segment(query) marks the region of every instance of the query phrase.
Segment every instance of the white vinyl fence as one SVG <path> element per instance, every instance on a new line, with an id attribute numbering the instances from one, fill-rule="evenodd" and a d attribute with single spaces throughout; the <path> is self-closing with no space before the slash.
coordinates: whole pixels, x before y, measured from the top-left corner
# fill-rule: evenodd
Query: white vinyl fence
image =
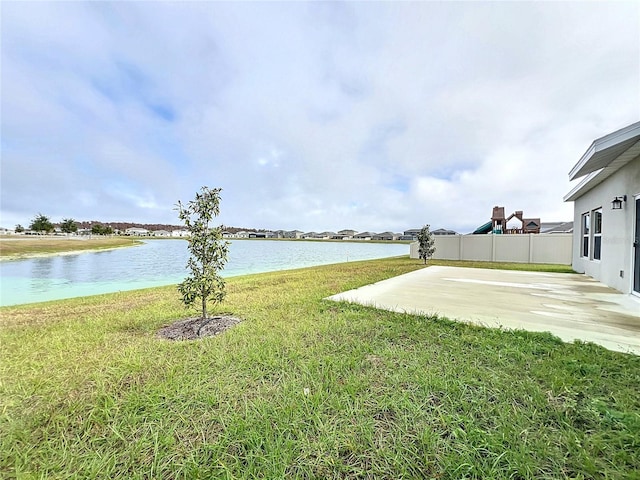
<path id="1" fill-rule="evenodd" d="M 488 234 L 490 235 L 448 235 L 434 236 L 436 249 L 433 259 L 484 261 L 528 263 L 572 264 L 572 234 L 545 234 L 501 235 Z M 418 242 L 410 244 L 410 258 L 419 258 L 418 249 Z"/>

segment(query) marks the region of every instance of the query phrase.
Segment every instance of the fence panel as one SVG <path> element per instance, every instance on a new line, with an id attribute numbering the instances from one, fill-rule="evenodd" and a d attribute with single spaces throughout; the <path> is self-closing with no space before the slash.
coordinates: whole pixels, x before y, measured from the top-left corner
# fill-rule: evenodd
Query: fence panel
<path id="1" fill-rule="evenodd" d="M 573 243 L 571 234 L 529 234 L 525 235 L 462 235 L 434 236 L 436 250 L 433 259 L 452 260 L 492 261 L 503 262 L 532 263 L 571 264 Z M 418 251 L 418 242 L 413 242 L 410 247 L 410 258 L 419 258 Z"/>

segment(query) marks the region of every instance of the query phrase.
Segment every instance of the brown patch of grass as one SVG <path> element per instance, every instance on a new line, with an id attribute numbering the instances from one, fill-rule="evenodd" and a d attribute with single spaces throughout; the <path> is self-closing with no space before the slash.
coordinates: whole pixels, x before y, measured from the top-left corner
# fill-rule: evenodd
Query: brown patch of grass
<path id="1" fill-rule="evenodd" d="M 49 237 L 26 236 L 0 239 L 0 258 L 14 258 L 61 253 L 78 252 L 90 250 L 99 250 L 132 246 L 140 244 L 139 240 L 126 237 Z"/>

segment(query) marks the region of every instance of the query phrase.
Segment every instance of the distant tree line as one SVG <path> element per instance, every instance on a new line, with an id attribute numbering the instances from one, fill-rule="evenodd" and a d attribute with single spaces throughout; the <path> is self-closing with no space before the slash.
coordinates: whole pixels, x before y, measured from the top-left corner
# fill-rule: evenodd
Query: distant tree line
<path id="1" fill-rule="evenodd" d="M 27 229 L 39 233 L 50 233 L 59 227 L 61 232 L 69 234 L 75 233 L 79 230 L 85 230 L 90 229 L 92 234 L 101 235 L 109 235 L 119 231 L 124 231 L 131 227 L 144 228 L 150 231 L 161 230 L 165 230 L 170 231 L 183 229 L 184 225 L 158 224 L 149 224 L 126 222 L 103 222 L 95 220 L 89 221 L 77 221 L 72 218 L 65 218 L 59 223 L 53 223 L 48 216 L 38 213 L 32 220 Z M 240 231 L 254 231 L 256 232 L 268 230 L 261 229 L 238 227 L 224 227 L 225 230 L 231 233 L 236 233 Z M 26 229 L 21 224 L 17 224 L 14 229 L 16 233 L 23 233 Z"/>
<path id="2" fill-rule="evenodd" d="M 31 221 L 28 228 L 32 231 L 38 233 L 50 233 L 54 231 L 56 227 L 56 224 L 52 223 L 49 217 L 39 212 Z M 79 230 L 79 223 L 72 218 L 64 218 L 57 226 L 61 232 L 68 234 L 75 233 Z M 110 235 L 114 233 L 113 227 L 109 225 L 104 225 L 100 223 L 95 223 L 90 226 L 92 234 L 99 235 Z M 21 224 L 17 224 L 15 227 L 15 233 L 22 233 L 26 230 Z M 81 227 L 85 229 L 89 227 Z"/>

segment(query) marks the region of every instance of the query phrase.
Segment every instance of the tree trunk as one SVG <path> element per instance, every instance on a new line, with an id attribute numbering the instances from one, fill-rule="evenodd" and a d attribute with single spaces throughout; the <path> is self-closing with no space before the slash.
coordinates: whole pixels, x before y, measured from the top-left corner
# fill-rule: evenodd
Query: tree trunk
<path id="1" fill-rule="evenodd" d="M 204 291 L 202 293 L 202 318 L 205 319 L 207 318 L 207 306 L 206 295 Z"/>

